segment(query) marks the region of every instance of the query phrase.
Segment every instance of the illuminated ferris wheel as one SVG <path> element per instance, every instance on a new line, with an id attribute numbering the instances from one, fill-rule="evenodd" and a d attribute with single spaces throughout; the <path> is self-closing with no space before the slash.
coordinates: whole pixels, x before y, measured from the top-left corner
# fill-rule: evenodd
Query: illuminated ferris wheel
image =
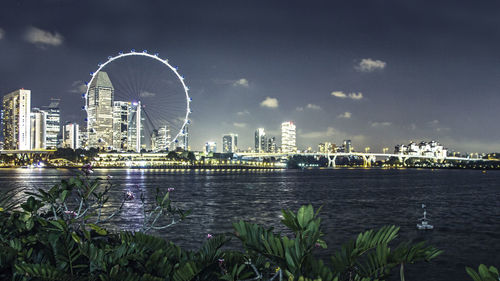
<path id="1" fill-rule="evenodd" d="M 129 53 L 120 52 L 115 56 L 109 56 L 106 62 L 98 64 L 98 70 L 90 73 L 91 78 L 87 85 L 86 93 L 82 97 L 86 99 L 84 108 L 87 114 L 88 147 L 96 147 L 124 151 L 139 151 L 146 148 L 158 151 L 171 149 L 188 143 L 178 144 L 187 133 L 187 128 L 191 111 L 190 104 L 192 100 L 189 95 L 189 89 L 186 84 L 183 76 L 179 74 L 177 67 L 171 65 L 168 60 L 160 58 L 158 53 L 151 54 L 146 51 L 138 52 L 133 49 Z"/>

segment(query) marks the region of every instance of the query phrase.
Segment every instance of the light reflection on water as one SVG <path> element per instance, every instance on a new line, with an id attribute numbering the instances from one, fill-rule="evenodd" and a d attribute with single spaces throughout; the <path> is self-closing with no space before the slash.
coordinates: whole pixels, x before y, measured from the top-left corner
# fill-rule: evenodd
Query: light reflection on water
<path id="1" fill-rule="evenodd" d="M 328 255 L 340 245 L 355 234 L 366 229 L 391 224 L 401 225 L 401 237 L 408 239 L 424 239 L 446 252 L 433 263 L 409 267 L 411 280 L 470 280 L 463 269 L 467 265 L 476 267 L 479 263 L 500 265 L 500 219 L 500 171 L 488 171 L 485 175 L 481 171 L 461 170 L 415 170 L 350 169 L 291 171 L 238 170 L 232 171 L 200 170 L 111 170 L 95 170 L 95 175 L 103 176 L 112 175 L 114 186 L 109 204 L 118 204 L 128 189 L 136 193 L 136 200 L 126 203 L 124 212 L 112 222 L 112 226 L 130 230 L 139 228 L 142 224 L 142 206 L 139 198 L 142 191 L 148 200 L 153 200 L 156 187 L 165 190 L 169 187 L 175 187 L 172 197 L 178 206 L 184 209 L 192 209 L 193 213 L 187 221 L 159 234 L 188 248 L 199 246 L 208 233 L 232 232 L 231 224 L 241 219 L 275 227 L 276 231 L 285 231 L 279 222 L 282 209 L 289 208 L 295 210 L 302 204 L 312 203 L 316 208 L 323 205 L 322 215 L 325 238 L 330 248 L 321 254 Z M 0 169 L 0 190 L 15 188 L 19 190 L 37 187 L 47 188 L 61 179 L 73 175 L 76 170 L 58 170 Z M 429 215 L 437 229 L 429 233 L 415 231 L 416 219 L 420 217 L 420 203 L 427 203 Z"/>

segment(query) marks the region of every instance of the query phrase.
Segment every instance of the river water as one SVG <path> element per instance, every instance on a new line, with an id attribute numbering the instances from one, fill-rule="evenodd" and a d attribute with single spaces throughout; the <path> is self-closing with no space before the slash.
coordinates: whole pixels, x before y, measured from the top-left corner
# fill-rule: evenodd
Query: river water
<path id="1" fill-rule="evenodd" d="M 119 202 L 126 190 L 136 193 L 136 199 L 126 203 L 124 212 L 114 220 L 112 226 L 124 229 L 138 229 L 142 223 L 142 210 L 139 198 L 141 192 L 151 199 L 156 188 L 164 189 L 174 187 L 172 197 L 179 207 L 193 210 L 188 220 L 158 234 L 187 248 L 198 247 L 208 234 L 230 232 L 232 228 L 231 223 L 241 219 L 275 227 L 277 231 L 285 230 L 280 224 L 280 210 L 287 208 L 295 210 L 301 205 L 310 203 L 316 208 L 323 206 L 321 217 L 328 249 L 320 251 L 320 255 L 327 257 L 344 242 L 367 229 L 393 224 L 401 227 L 399 241 L 410 240 L 418 241 L 425 240 L 445 252 L 429 264 L 408 265 L 407 280 L 471 280 L 464 271 L 466 265 L 476 268 L 481 263 L 500 266 L 500 171 L 455 170 L 405 169 L 393 170 L 381 169 L 285 170 L 265 171 L 149 170 L 97 170 L 93 175 L 102 176 L 111 175 L 114 186 L 111 195 L 111 204 Z M 66 177 L 74 175 L 76 170 L 50 169 L 41 170 L 19 169 L 0 169 L 0 190 L 46 188 Z M 417 219 L 422 216 L 421 203 L 427 204 L 428 216 L 435 227 L 433 231 L 416 231 Z"/>

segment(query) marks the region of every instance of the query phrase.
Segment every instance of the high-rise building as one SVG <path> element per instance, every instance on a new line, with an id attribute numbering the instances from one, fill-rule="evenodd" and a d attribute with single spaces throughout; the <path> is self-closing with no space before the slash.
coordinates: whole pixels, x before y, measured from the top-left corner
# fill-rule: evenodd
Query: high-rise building
<path id="1" fill-rule="evenodd" d="M 170 131 L 167 126 L 162 126 L 164 127 L 161 127 L 157 130 L 153 130 L 153 133 L 151 139 L 151 148 L 154 152 L 171 150 L 169 149 L 170 137 Z"/>
<path id="2" fill-rule="evenodd" d="M 267 141 L 264 128 L 258 128 L 255 132 L 255 152 L 258 153 L 263 153 L 267 151 Z"/>
<path id="3" fill-rule="evenodd" d="M 30 149 L 46 149 L 46 124 L 47 112 L 41 110 L 37 108 L 33 108 L 30 115 L 30 124 L 31 134 Z"/>
<path id="4" fill-rule="evenodd" d="M 212 153 L 216 153 L 217 147 L 216 142 L 210 141 L 205 144 L 205 153 L 207 154 Z"/>
<path id="5" fill-rule="evenodd" d="M 80 148 L 79 126 L 77 123 L 76 123 L 68 123 L 64 126 L 63 135 L 63 147 L 68 148 L 76 149 Z"/>
<path id="6" fill-rule="evenodd" d="M 277 153 L 278 151 L 278 147 L 276 142 L 276 138 L 274 137 L 270 137 L 269 139 L 268 137 L 267 151 L 271 153 Z"/>
<path id="7" fill-rule="evenodd" d="M 111 149 L 113 146 L 113 106 L 114 88 L 107 73 L 102 71 L 99 71 L 90 84 L 87 99 L 87 119 L 88 141 L 88 146 L 98 148 Z"/>
<path id="8" fill-rule="evenodd" d="M 45 123 L 46 130 L 45 143 L 47 149 L 56 149 L 60 144 L 59 139 L 61 134 L 60 113 L 59 102 L 61 101 L 58 99 L 51 99 L 50 104 L 47 106 L 42 107 L 46 114 L 46 125 Z"/>
<path id="9" fill-rule="evenodd" d="M 344 140 L 343 145 L 344 151 L 345 153 L 349 153 L 353 152 L 352 143 L 351 145 L 351 140 Z"/>
<path id="10" fill-rule="evenodd" d="M 8 94 L 3 97 L 3 121 L 4 149 L 11 150 L 19 149 L 20 150 L 29 150 L 31 147 L 30 112 L 31 114 L 31 91 L 29 90 L 20 89 Z"/>
<path id="11" fill-rule="evenodd" d="M 223 153 L 233 153 L 237 152 L 237 147 L 238 135 L 233 133 L 229 133 L 229 134 L 223 136 L 222 140 L 223 146 Z"/>
<path id="12" fill-rule="evenodd" d="M 139 102 L 113 101 L 113 149 L 120 151 L 128 151 L 130 150 L 138 152 L 141 150 L 141 132 L 142 128 L 141 115 L 141 103 Z"/>
<path id="13" fill-rule="evenodd" d="M 290 121 L 286 121 L 288 122 L 283 122 L 281 125 L 282 138 L 281 139 L 281 148 L 283 153 L 288 153 L 295 152 L 297 151 L 296 140 L 296 127 L 294 123 Z"/>
<path id="14" fill-rule="evenodd" d="M 331 143 L 332 142 L 323 142 L 325 143 L 320 143 L 318 146 L 318 152 L 323 153 L 335 153 L 336 151 L 336 145 Z"/>

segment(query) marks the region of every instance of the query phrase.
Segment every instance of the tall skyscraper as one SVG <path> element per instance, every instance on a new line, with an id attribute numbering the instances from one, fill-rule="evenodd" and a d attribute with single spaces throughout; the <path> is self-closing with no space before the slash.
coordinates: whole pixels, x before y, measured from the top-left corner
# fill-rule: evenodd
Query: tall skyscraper
<path id="1" fill-rule="evenodd" d="M 255 152 L 259 153 L 263 153 L 267 151 L 267 141 L 264 128 L 258 128 L 255 132 Z"/>
<path id="2" fill-rule="evenodd" d="M 288 122 L 283 122 L 281 125 L 282 138 L 281 143 L 281 148 L 283 153 L 288 153 L 295 152 L 297 151 L 296 142 L 296 127 L 294 123 L 290 121 L 286 121 Z"/>
<path id="3" fill-rule="evenodd" d="M 223 146 L 223 153 L 233 153 L 237 152 L 237 147 L 238 135 L 233 133 L 229 133 L 229 134 L 223 136 L 222 140 Z"/>
<path id="4" fill-rule="evenodd" d="M 47 112 L 41 110 L 37 108 L 33 108 L 30 117 L 31 141 L 30 143 L 31 149 L 46 149 L 46 124 Z"/>
<path id="5" fill-rule="evenodd" d="M 113 149 L 120 151 L 128 151 L 130 150 L 138 152 L 141 150 L 141 132 L 142 128 L 141 115 L 141 103 L 139 102 L 113 101 Z"/>
<path id="6" fill-rule="evenodd" d="M 3 97 L 3 121 L 4 149 L 10 149 L 29 150 L 31 147 L 30 143 L 31 143 L 30 117 L 31 109 L 31 91 L 29 90 L 20 89 L 8 94 Z"/>
<path id="7" fill-rule="evenodd" d="M 50 104 L 47 106 L 42 107 L 46 114 L 46 138 L 45 143 L 47 149 L 56 149 L 59 145 L 60 147 L 59 138 L 61 134 L 60 112 L 59 105 L 60 99 L 51 99 Z"/>
<path id="8" fill-rule="evenodd" d="M 183 130 L 179 136 L 178 139 L 178 143 L 177 147 L 180 147 L 186 151 L 190 150 L 189 145 L 189 126 L 190 125 L 186 124 Z"/>
<path id="9" fill-rule="evenodd" d="M 97 74 L 90 85 L 87 97 L 87 115 L 88 145 L 90 147 L 102 148 L 107 149 L 111 149 L 113 145 L 113 108 L 114 88 L 106 72 L 100 71 Z"/>
<path id="10" fill-rule="evenodd" d="M 76 149 L 80 148 L 79 126 L 77 123 L 76 123 L 68 123 L 64 126 L 63 135 L 63 147 L 68 148 Z"/>

